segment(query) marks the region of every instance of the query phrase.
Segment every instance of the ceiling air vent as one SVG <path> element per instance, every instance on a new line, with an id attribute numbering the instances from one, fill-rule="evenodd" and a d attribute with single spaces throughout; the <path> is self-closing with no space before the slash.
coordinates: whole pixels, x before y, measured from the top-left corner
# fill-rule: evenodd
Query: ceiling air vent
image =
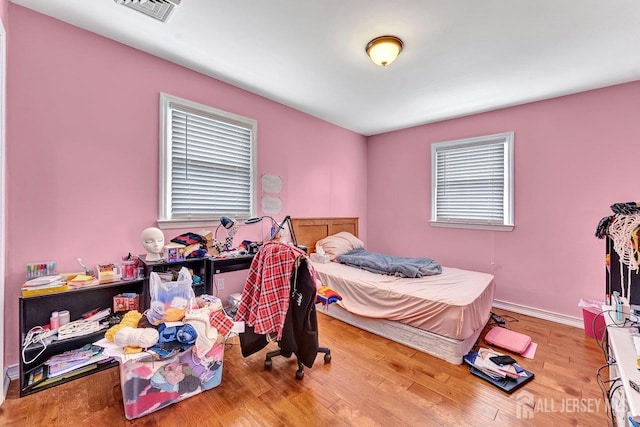
<path id="1" fill-rule="evenodd" d="M 164 22 L 168 19 L 176 5 L 180 4 L 180 0 L 113 0 L 116 2 L 158 20 Z"/>

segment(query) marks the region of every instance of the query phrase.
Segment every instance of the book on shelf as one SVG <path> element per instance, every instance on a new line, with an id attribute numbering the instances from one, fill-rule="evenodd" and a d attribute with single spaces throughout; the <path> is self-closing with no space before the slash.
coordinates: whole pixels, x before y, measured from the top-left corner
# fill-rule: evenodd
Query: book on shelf
<path id="1" fill-rule="evenodd" d="M 29 280 L 23 284 L 21 289 L 23 296 L 32 296 L 61 291 L 61 290 L 65 290 L 66 283 L 60 275 L 51 275 L 36 278 Z"/>
<path id="2" fill-rule="evenodd" d="M 54 374 L 50 374 L 48 365 L 42 364 L 33 369 L 25 374 L 26 381 L 25 390 L 34 390 L 78 376 L 112 363 L 114 359 L 104 354 L 100 353 L 86 360 L 79 364 Z"/>
<path id="3" fill-rule="evenodd" d="M 78 360 L 70 362 L 63 363 L 55 365 L 48 365 L 48 369 L 47 378 L 50 379 L 62 376 L 69 373 L 73 372 L 86 366 L 96 364 L 99 362 L 105 361 L 111 357 L 104 354 L 98 354 L 100 355 L 95 355 L 85 360 Z"/>
<path id="4" fill-rule="evenodd" d="M 89 346 L 85 346 L 81 348 L 68 351 L 58 354 L 49 357 L 45 363 L 47 365 L 53 365 L 87 359 L 93 356 L 94 353 Z"/>
<path id="5" fill-rule="evenodd" d="M 65 374 L 87 365 L 99 362 L 108 358 L 108 356 L 104 354 L 101 347 L 88 344 L 80 348 L 65 352 L 52 356 L 44 363 L 47 367 L 47 378 L 53 378 Z"/>
<path id="6" fill-rule="evenodd" d="M 22 297 L 30 297 L 48 294 L 54 293 L 63 292 L 69 289 L 69 286 L 64 282 L 60 282 L 59 284 L 51 285 L 40 287 L 22 287 Z"/>
<path id="7" fill-rule="evenodd" d="M 94 363 L 76 369 L 67 373 L 51 378 L 47 378 L 39 383 L 35 385 L 31 388 L 36 389 L 65 380 L 91 371 L 98 368 L 99 364 Z"/>
<path id="8" fill-rule="evenodd" d="M 37 385 L 46 379 L 46 375 L 45 366 L 46 365 L 42 364 L 25 373 L 27 378 L 26 385 L 28 387 L 32 387 Z"/>

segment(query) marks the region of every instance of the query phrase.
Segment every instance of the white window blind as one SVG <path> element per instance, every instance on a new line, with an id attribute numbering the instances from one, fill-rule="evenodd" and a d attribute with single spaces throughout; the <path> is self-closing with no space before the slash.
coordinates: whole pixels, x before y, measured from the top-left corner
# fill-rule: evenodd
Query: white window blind
<path id="1" fill-rule="evenodd" d="M 474 138 L 432 144 L 432 225 L 472 228 L 513 229 L 513 132 Z"/>
<path id="2" fill-rule="evenodd" d="M 234 218 L 247 218 L 253 216 L 254 198 L 255 139 L 256 121 L 163 94 L 161 98 L 162 109 L 161 114 L 165 120 L 164 139 L 161 150 L 164 154 L 160 166 L 162 174 L 160 222 L 187 222 L 192 226 L 195 222 L 211 224 L 222 216 Z"/>

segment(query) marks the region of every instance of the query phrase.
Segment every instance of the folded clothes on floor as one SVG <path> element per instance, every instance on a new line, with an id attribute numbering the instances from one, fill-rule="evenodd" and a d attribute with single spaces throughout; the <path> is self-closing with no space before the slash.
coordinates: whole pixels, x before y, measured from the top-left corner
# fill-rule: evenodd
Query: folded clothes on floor
<path id="1" fill-rule="evenodd" d="M 327 304 L 331 304 L 338 301 L 342 300 L 341 295 L 334 290 L 328 287 L 323 285 L 317 290 L 316 297 L 316 301 L 326 305 Z"/>

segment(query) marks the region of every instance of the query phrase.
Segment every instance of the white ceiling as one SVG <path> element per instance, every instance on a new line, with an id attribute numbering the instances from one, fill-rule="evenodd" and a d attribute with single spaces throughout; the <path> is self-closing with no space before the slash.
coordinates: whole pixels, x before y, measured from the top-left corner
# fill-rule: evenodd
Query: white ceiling
<path id="1" fill-rule="evenodd" d="M 640 79 L 640 0 L 266 0 L 182 0 L 165 24 L 110 0 L 11 0 L 13 2 L 261 95 L 364 135 L 369 135 Z M 394 63 L 385 68 L 373 64 L 364 52 L 367 41 L 384 34 L 396 35 L 404 41 L 405 49 Z"/>

